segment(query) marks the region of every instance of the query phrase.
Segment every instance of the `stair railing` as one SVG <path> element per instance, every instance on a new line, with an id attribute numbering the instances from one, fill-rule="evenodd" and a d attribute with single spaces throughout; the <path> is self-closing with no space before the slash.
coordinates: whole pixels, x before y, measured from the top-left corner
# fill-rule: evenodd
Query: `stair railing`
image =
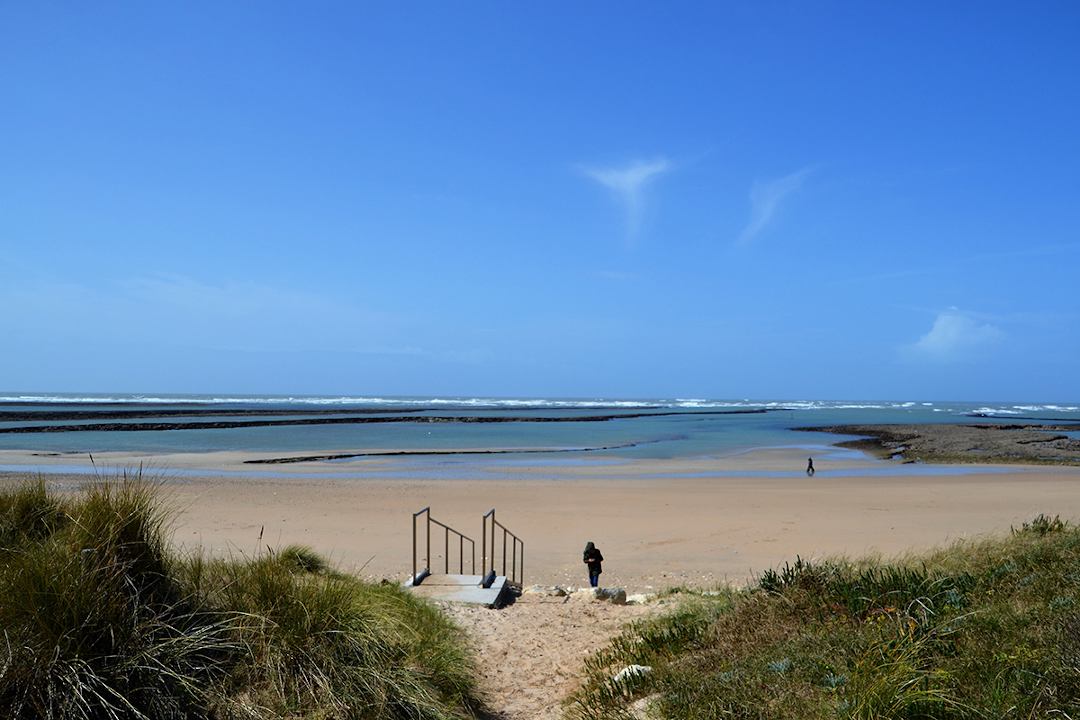
<path id="1" fill-rule="evenodd" d="M 475 563 L 476 557 L 474 540 L 451 527 L 433 518 L 429 506 L 414 513 L 412 517 L 412 546 L 413 560 L 412 585 L 418 585 L 431 571 L 431 525 L 444 529 L 444 573 L 449 574 L 450 568 L 450 540 L 452 534 L 458 541 L 459 574 L 464 574 L 464 561 L 465 557 L 464 546 L 465 542 L 470 543 L 471 555 L 470 574 L 475 574 Z M 420 515 L 425 515 L 425 545 L 424 568 L 418 573 L 418 527 L 417 522 Z"/>
<path id="2" fill-rule="evenodd" d="M 507 578 L 508 582 L 520 589 L 523 585 L 524 563 L 524 542 L 496 519 L 495 508 L 491 508 L 482 518 L 482 554 L 483 570 L 485 574 L 490 573 L 500 574 Z M 496 550 L 497 531 L 501 531 L 502 553 L 501 573 L 496 573 L 496 564 L 495 560 Z M 507 569 L 507 538 L 510 538 L 510 552 L 511 556 L 508 574 Z M 490 548 L 488 543 L 490 532 Z"/>

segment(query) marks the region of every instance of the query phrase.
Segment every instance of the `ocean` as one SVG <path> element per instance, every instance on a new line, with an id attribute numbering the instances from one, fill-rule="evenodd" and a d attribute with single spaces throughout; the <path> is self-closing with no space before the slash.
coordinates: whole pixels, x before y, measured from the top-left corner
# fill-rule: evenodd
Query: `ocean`
<path id="1" fill-rule="evenodd" d="M 761 448 L 793 447 L 822 448 L 843 438 L 829 433 L 797 432 L 792 428 L 846 424 L 995 422 L 1038 423 L 1080 421 L 1079 405 L 1012 402 L 733 400 L 697 398 L 539 398 L 84 394 L 0 392 L 0 449 L 48 453 L 198 453 L 236 450 L 269 455 L 309 451 L 313 454 L 411 452 L 434 456 L 467 450 L 499 453 L 500 462 L 529 461 L 571 462 L 609 458 L 671 459 L 726 455 Z"/>

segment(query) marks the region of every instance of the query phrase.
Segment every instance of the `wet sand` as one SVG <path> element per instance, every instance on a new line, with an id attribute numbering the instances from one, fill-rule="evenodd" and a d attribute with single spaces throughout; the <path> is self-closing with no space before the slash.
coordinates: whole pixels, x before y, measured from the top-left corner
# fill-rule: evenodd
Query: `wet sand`
<path id="1" fill-rule="evenodd" d="M 889 463 L 851 452 L 815 455 L 816 477 L 805 476 L 806 450 L 788 448 L 689 460 L 629 460 L 612 458 L 577 464 L 455 464 L 445 477 L 410 476 L 410 465 L 382 458 L 340 463 L 293 463 L 283 473 L 243 464 L 252 454 L 226 453 L 153 456 L 114 454 L 94 458 L 99 467 L 133 467 L 142 461 L 163 476 L 169 501 L 176 510 L 174 538 L 179 545 L 220 553 L 255 553 L 266 545 L 305 544 L 331 557 L 338 565 L 376 578 L 405 579 L 411 570 L 411 518 L 414 511 L 429 505 L 436 518 L 475 538 L 479 557 L 481 515 L 494 506 L 499 520 L 525 540 L 525 583 L 583 585 L 582 546 L 591 539 L 605 552 L 603 584 L 641 591 L 685 584 L 700 586 L 745 581 L 760 571 L 800 556 L 894 554 L 935 546 L 957 538 L 1004 531 L 1042 512 L 1080 520 L 1080 468 L 1037 466 L 972 466 L 945 468 Z M 44 457 L 3 450 L 0 465 L 20 465 L 60 471 L 46 476 L 56 487 L 70 491 L 89 481 L 88 476 L 65 474 L 62 470 L 86 458 Z M 432 566 L 444 565 L 443 535 L 432 537 Z M 6 472 L 0 482 L 11 483 L 26 472 Z M 451 548 L 451 562 L 457 564 L 456 545 Z"/>

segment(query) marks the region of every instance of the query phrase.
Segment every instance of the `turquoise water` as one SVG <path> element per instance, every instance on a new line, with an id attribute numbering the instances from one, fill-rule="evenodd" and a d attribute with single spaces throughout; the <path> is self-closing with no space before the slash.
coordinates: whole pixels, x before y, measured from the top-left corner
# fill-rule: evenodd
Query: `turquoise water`
<path id="1" fill-rule="evenodd" d="M 553 453 L 519 456 L 532 464 L 542 459 L 575 461 L 601 453 L 604 457 L 665 459 L 729 454 L 755 448 L 828 446 L 841 438 L 832 434 L 795 432 L 791 428 L 840 424 L 967 422 L 1080 422 L 1080 406 L 1068 404 L 902 401 L 897 402 L 771 401 L 688 399 L 557 399 L 357 397 L 189 396 L 82 395 L 0 393 L 0 429 L 109 422 L 121 427 L 142 422 L 189 423 L 203 421 L 289 419 L 289 412 L 326 410 L 363 412 L 365 417 L 525 417 L 525 422 L 487 423 L 448 422 L 433 424 L 411 420 L 407 422 L 147 431 L 30 432 L 0 435 L 0 449 L 69 453 L 124 451 L 155 453 L 228 451 L 277 452 L 374 452 L 386 450 L 545 450 Z M 88 411 L 211 411 L 213 415 L 192 417 L 50 420 L 32 417 L 39 412 Z M 676 413 L 669 416 L 620 417 L 603 422 L 539 422 L 539 418 L 624 415 L 633 413 Z M 696 414 L 704 411 L 767 410 L 759 414 Z M 279 413 L 265 416 L 232 415 L 244 409 Z M 503 464 L 515 456 L 490 456 Z M 3 413 L 18 413 L 31 416 L 12 419 Z M 978 413 L 994 417 L 971 417 Z"/>

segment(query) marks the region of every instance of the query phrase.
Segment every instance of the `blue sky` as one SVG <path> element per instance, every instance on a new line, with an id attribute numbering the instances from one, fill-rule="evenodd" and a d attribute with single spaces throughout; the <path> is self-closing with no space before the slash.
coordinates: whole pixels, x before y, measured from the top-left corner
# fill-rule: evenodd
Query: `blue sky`
<path id="1" fill-rule="evenodd" d="M 639 3 L 491 4 L 48 3 L 0 5 L 0 389 L 28 391 L 215 392 L 1074 401 L 1080 399 L 1080 172 L 1079 8 L 1073 3 Z"/>

